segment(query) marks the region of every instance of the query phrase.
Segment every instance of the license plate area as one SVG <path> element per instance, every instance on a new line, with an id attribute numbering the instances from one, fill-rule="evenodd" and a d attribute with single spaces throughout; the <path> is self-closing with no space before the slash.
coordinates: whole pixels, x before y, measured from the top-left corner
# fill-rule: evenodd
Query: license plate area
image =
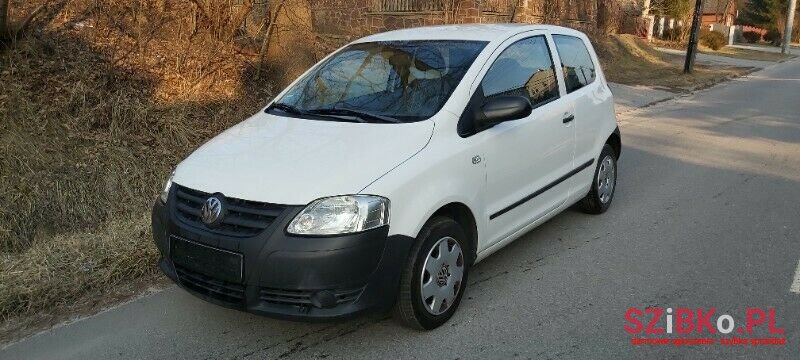
<path id="1" fill-rule="evenodd" d="M 243 259 L 242 254 L 212 247 L 181 238 L 174 235 L 170 237 L 171 258 L 174 264 L 194 272 L 200 273 L 213 278 L 232 283 L 241 283 L 243 279 Z"/>

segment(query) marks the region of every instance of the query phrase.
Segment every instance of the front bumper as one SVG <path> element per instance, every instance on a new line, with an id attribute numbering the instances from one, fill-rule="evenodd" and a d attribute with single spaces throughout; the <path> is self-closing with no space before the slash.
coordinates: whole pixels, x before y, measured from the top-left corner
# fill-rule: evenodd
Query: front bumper
<path id="1" fill-rule="evenodd" d="M 254 237 L 236 238 L 221 235 L 183 223 L 176 215 L 174 209 L 156 200 L 152 213 L 152 223 L 154 240 L 161 254 L 160 269 L 180 286 L 200 298 L 222 306 L 284 319 L 313 320 L 337 319 L 352 316 L 365 311 L 387 309 L 393 305 L 399 289 L 400 274 L 413 242 L 413 238 L 398 235 L 388 236 L 388 226 L 356 234 L 328 237 L 304 237 L 287 234 L 284 230 L 289 221 L 302 210 L 302 206 L 290 207 L 268 228 Z M 186 267 L 175 263 L 171 256 L 171 241 L 185 241 L 239 254 L 243 260 L 242 281 L 225 282 L 207 269 Z M 174 201 L 175 194 L 170 194 L 170 201 Z"/>

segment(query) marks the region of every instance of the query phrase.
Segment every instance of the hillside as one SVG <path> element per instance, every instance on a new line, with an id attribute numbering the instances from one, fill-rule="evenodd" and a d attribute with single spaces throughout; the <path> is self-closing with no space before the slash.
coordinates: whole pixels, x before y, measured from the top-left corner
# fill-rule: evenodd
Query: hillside
<path id="1" fill-rule="evenodd" d="M 59 307 L 78 306 L 73 301 L 90 292 L 111 292 L 135 279 L 156 277 L 156 253 L 149 232 L 149 208 L 167 176 L 180 159 L 215 134 L 258 111 L 284 78 L 271 75 L 285 71 L 264 62 L 261 76 L 257 78 L 260 61 L 258 40 L 236 30 L 231 37 L 196 19 L 189 1 L 177 1 L 162 9 L 148 3 L 72 1 L 56 12 L 39 18 L 28 35 L 0 50 L 0 175 L 0 192 L 7 205 L 0 209 L 0 315 L 4 319 Z M 24 10 L 37 4 L 13 4 Z"/>
<path id="2" fill-rule="evenodd" d="M 695 64 L 695 73 L 686 75 L 682 73 L 684 57 L 671 55 L 657 51 L 645 41 L 632 35 L 612 35 L 593 39 L 595 47 L 609 81 L 629 85 L 644 85 L 661 87 L 670 89 L 676 92 L 684 92 L 700 87 L 704 87 L 724 80 L 728 78 L 746 73 L 749 69 L 739 68 L 713 68 L 699 64 Z"/>

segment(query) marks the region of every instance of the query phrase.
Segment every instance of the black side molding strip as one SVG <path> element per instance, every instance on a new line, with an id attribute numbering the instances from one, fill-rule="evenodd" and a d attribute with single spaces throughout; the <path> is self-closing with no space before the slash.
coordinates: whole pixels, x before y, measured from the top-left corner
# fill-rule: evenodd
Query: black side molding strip
<path id="1" fill-rule="evenodd" d="M 593 164 L 595 160 L 591 158 L 591 160 L 583 164 L 561 177 L 550 183 L 544 187 L 531 194 L 491 215 L 489 220 L 492 220 L 508 212 L 541 194 L 554 187 L 578 173 L 587 168 Z"/>

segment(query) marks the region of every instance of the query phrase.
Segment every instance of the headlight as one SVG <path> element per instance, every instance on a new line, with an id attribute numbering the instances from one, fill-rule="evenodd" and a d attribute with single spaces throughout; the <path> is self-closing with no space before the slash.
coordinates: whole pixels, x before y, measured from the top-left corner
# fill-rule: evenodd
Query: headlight
<path id="1" fill-rule="evenodd" d="M 172 185 L 172 180 L 175 174 L 174 171 L 170 176 L 166 182 L 162 191 L 159 197 L 162 203 L 166 203 L 168 199 L 169 192 Z"/>
<path id="2" fill-rule="evenodd" d="M 389 224 L 390 201 L 382 197 L 366 195 L 346 195 L 326 198 L 315 200 L 299 213 L 288 226 L 287 232 L 298 235 L 333 235 L 360 232 L 372 229 Z"/>

